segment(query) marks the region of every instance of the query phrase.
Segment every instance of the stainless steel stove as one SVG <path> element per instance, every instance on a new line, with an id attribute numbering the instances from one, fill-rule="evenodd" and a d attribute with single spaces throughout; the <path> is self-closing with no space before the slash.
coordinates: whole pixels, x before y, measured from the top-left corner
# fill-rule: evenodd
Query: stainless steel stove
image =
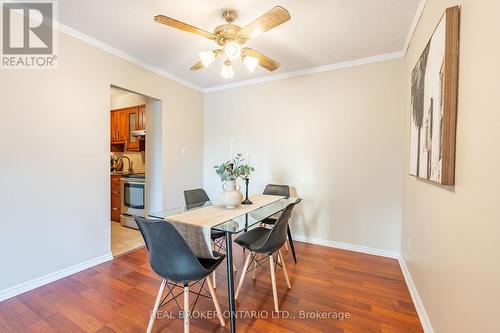
<path id="1" fill-rule="evenodd" d="M 134 216 L 145 217 L 145 174 L 124 174 L 121 178 L 121 191 L 122 195 L 121 200 L 121 212 L 120 221 L 123 226 L 138 229 L 138 227 L 134 219 Z"/>

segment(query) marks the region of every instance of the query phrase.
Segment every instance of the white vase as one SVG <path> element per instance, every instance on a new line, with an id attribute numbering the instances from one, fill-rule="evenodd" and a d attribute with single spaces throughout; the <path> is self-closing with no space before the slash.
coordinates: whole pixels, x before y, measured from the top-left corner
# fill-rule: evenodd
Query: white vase
<path id="1" fill-rule="evenodd" d="M 225 206 L 226 208 L 233 209 L 241 203 L 243 197 L 240 191 L 240 186 L 234 181 L 227 181 L 221 185 L 223 190 L 220 197 L 221 204 Z"/>

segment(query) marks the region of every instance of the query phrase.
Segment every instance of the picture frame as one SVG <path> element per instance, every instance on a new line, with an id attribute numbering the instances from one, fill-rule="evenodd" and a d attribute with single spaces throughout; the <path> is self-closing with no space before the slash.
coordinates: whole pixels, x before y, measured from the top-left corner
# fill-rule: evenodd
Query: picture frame
<path id="1" fill-rule="evenodd" d="M 459 20 L 460 8 L 456 6 L 446 9 L 438 24 L 411 73 L 411 104 L 410 127 L 410 175 L 444 185 L 455 185 L 455 160 L 458 81 L 459 35 Z"/>

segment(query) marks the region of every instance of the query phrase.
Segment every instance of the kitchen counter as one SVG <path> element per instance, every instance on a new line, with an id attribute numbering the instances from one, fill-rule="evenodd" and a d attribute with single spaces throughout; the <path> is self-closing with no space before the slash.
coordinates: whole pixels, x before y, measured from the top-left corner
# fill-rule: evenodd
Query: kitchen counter
<path id="1" fill-rule="evenodd" d="M 137 175 L 146 174 L 143 172 L 134 172 L 118 171 L 111 171 L 110 174 L 111 176 L 116 175 L 124 176 L 133 175 Z"/>
<path id="2" fill-rule="evenodd" d="M 113 178 L 128 179 L 140 179 L 145 180 L 145 173 L 143 172 L 121 172 L 113 171 L 115 172 L 111 172 L 111 176 L 112 180 Z"/>

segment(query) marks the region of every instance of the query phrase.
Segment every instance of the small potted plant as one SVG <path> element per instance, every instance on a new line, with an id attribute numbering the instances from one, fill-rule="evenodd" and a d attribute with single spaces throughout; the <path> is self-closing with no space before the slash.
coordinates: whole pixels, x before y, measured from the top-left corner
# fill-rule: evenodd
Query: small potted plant
<path id="1" fill-rule="evenodd" d="M 255 169 L 247 164 L 245 159 L 243 159 L 241 154 L 238 153 L 233 159 L 219 165 L 214 166 L 216 172 L 220 177 L 223 183 L 222 187 L 223 191 L 220 197 L 221 203 L 228 208 L 233 209 L 242 201 L 242 195 L 240 191 L 240 186 L 236 182 L 237 178 L 241 178 L 243 179 L 248 178 L 251 172 Z"/>

